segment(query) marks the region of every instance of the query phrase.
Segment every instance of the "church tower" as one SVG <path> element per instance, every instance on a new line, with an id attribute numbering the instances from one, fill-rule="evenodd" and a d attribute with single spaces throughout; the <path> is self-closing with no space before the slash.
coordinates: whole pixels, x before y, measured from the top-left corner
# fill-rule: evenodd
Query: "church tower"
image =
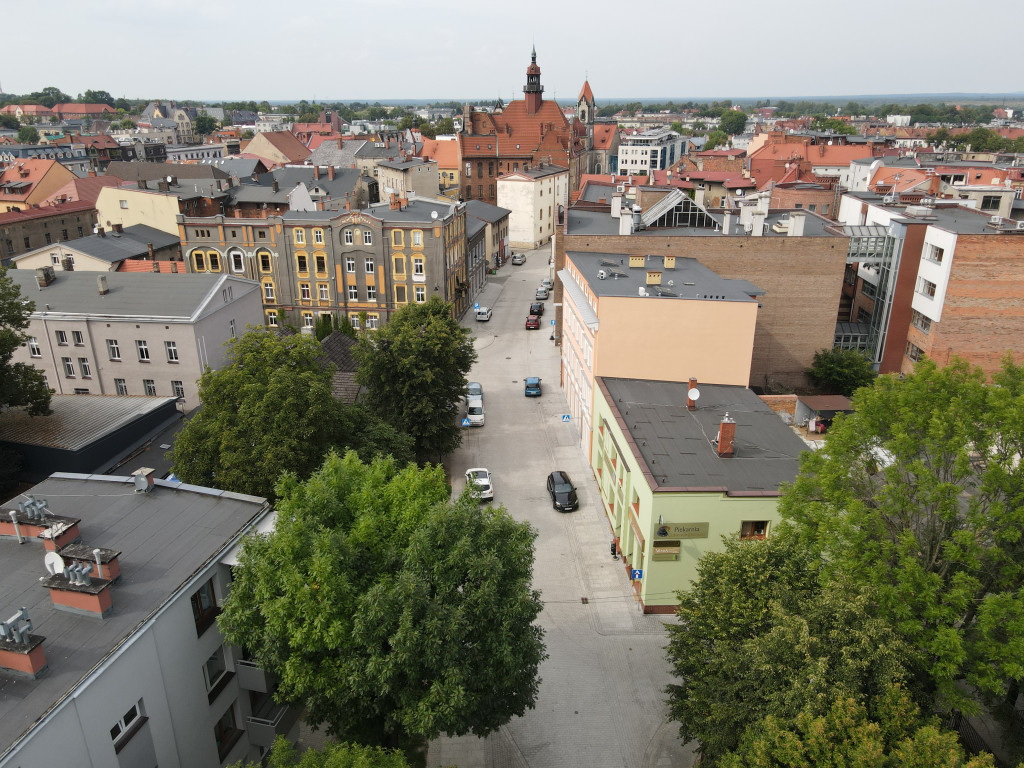
<path id="1" fill-rule="evenodd" d="M 593 126 L 596 112 L 594 97 L 587 78 L 584 83 L 578 98 L 577 107 L 577 116 L 580 121 L 589 128 Z"/>
<path id="2" fill-rule="evenodd" d="M 531 63 L 527 70 L 527 82 L 523 89 L 525 96 L 525 104 L 527 113 L 532 115 L 539 112 L 543 99 L 542 95 L 544 89 L 540 82 L 540 69 L 536 62 L 536 51 L 534 46 L 531 55 Z"/>

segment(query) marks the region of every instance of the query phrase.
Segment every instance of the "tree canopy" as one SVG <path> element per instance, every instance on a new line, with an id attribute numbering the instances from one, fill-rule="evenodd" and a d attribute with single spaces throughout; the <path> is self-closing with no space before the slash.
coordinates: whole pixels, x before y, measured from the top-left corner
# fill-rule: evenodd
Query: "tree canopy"
<path id="1" fill-rule="evenodd" d="M 35 144 L 39 142 L 40 136 L 38 131 L 35 127 L 28 125 L 23 125 L 18 129 L 17 138 L 18 142 L 24 144 Z"/>
<path id="2" fill-rule="evenodd" d="M 347 743 L 329 743 L 320 749 L 309 749 L 301 753 L 283 736 L 279 736 L 272 747 L 265 766 L 262 762 L 245 762 L 236 764 L 230 768 L 410 768 L 410 764 L 400 751 Z"/>
<path id="3" fill-rule="evenodd" d="M 466 492 L 452 503 L 443 467 L 399 467 L 392 459 L 379 458 L 366 465 L 351 451 L 342 457 L 332 453 L 321 468 L 304 484 L 290 474 L 278 485 L 277 521 L 273 533 L 246 539 L 233 585 L 218 621 L 229 643 L 244 646 L 261 666 L 279 676 L 278 700 L 304 705 L 308 721 L 343 739 L 390 747 L 443 734 L 485 736 L 535 705 L 539 664 L 545 657 L 542 631 L 534 622 L 541 609 L 539 595 L 531 586 L 535 532 L 528 524 L 515 521 L 503 509 L 481 508 Z"/>
<path id="4" fill-rule="evenodd" d="M 361 338 L 356 354 L 359 362 L 357 380 L 368 388 L 367 403 L 379 418 L 413 437 L 417 458 L 437 460 L 461 444 L 461 431 L 456 418 L 456 405 L 464 393 L 467 383 L 466 374 L 476 359 L 471 334 L 454 319 L 452 304 L 433 297 L 429 302 L 408 304 L 395 313 L 382 328 Z"/>
<path id="5" fill-rule="evenodd" d="M 811 367 L 806 370 L 806 374 L 813 384 L 826 394 L 836 394 L 850 397 L 859 387 L 871 385 L 877 375 L 866 355 L 859 350 L 849 349 L 823 349 L 815 353 Z"/>
<path id="6" fill-rule="evenodd" d="M 29 326 L 30 317 L 35 307 L 34 302 L 22 296 L 20 289 L 8 275 L 6 267 L 0 267 L 0 411 L 10 407 L 26 406 L 32 416 L 49 414 L 51 393 L 45 384 L 43 373 L 26 363 L 11 363 L 14 352 L 30 339 L 25 331 Z"/>
<path id="7" fill-rule="evenodd" d="M 306 477 L 321 464 L 326 453 L 333 447 L 353 447 L 369 458 L 378 452 L 395 455 L 400 460 L 411 458 L 411 441 L 404 435 L 379 422 L 359 406 L 345 406 L 332 398 L 331 368 L 324 363 L 319 343 L 300 335 L 282 337 L 262 329 L 254 329 L 229 342 L 228 363 L 218 370 L 204 373 L 198 390 L 202 406 L 188 421 L 176 439 L 171 454 L 175 474 L 185 482 L 273 498 L 274 485 L 285 470 Z"/>
<path id="8" fill-rule="evenodd" d="M 747 115 L 743 111 L 729 109 L 722 114 L 720 118 L 719 126 L 722 131 L 731 135 L 739 134 L 744 131 L 747 119 Z"/>
<path id="9" fill-rule="evenodd" d="M 218 125 L 216 119 L 203 112 L 196 117 L 193 125 L 194 129 L 197 134 L 201 136 L 206 136 L 213 133 L 217 129 Z"/>

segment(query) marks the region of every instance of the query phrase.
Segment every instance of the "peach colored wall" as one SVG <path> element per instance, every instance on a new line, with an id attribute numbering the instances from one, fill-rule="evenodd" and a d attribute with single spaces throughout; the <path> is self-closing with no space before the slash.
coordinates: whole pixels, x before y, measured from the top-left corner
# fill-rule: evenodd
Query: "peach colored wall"
<path id="1" fill-rule="evenodd" d="M 749 384 L 755 325 L 758 305 L 756 301 L 743 302 L 629 297 L 601 297 L 599 307 L 600 329 L 597 335 L 594 368 L 594 375 L 669 381 L 685 381 L 695 376 L 699 382 L 745 386 Z"/>

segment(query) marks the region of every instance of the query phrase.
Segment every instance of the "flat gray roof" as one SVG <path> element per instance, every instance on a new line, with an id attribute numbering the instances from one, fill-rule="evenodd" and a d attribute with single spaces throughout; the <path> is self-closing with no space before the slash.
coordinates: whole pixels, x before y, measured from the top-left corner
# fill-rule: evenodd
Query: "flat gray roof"
<path id="1" fill-rule="evenodd" d="M 360 209 L 361 213 L 368 214 L 386 222 L 419 222 L 433 224 L 435 220 L 431 219 L 431 212 L 437 211 L 439 221 L 453 214 L 455 203 L 427 200 L 420 198 L 409 199 L 408 204 L 399 209 L 391 210 L 389 202 L 384 202 L 373 205 L 366 209 Z"/>
<path id="2" fill-rule="evenodd" d="M 598 384 L 607 394 L 612 409 L 623 421 L 633 444 L 631 448 L 653 480 L 655 491 L 717 490 L 733 495 L 777 495 L 780 483 L 794 481 L 799 467 L 799 456 L 807 448 L 793 431 L 756 395 L 746 387 L 698 383 L 699 397 L 697 409 L 691 412 L 686 407 L 688 383 L 598 377 Z M 726 413 L 736 422 L 733 458 L 720 458 L 712 441 L 717 438 L 719 426 Z"/>
<path id="3" fill-rule="evenodd" d="M 3 597 L 0 614 L 5 618 L 24 605 L 33 624 L 32 634 L 42 636 L 49 669 L 40 679 L 25 679 L 0 670 L 0 755 L 113 651 L 213 558 L 219 556 L 246 526 L 269 508 L 264 499 L 158 480 L 150 494 L 135 493 L 132 478 L 57 473 L 28 491 L 37 498 L 47 499 L 52 514 L 82 519 L 79 525 L 83 545 L 120 551 L 121 579 L 112 586 L 113 610 L 104 620 L 54 609 L 49 593 L 38 581 L 47 574 L 43 561 L 44 551 L 41 540 L 29 540 L 22 546 L 13 537 L 0 539 L 0 593 Z M 25 496 L 20 496 L 2 505 L 4 516 Z"/>
<path id="4" fill-rule="evenodd" d="M 8 442 L 36 445 L 69 450 L 78 450 L 142 416 L 159 408 L 176 398 L 135 396 L 93 395 L 64 395 L 54 394 L 51 398 L 51 415 L 30 417 L 25 408 L 13 408 L 0 413 L 0 439 Z"/>
<path id="5" fill-rule="evenodd" d="M 567 215 L 567 235 L 619 235 L 620 220 L 612 216 L 610 212 L 581 210 L 577 208 L 570 208 Z M 632 233 L 637 236 L 694 237 L 750 237 L 738 223 L 739 217 L 734 215 L 732 231 L 728 236 L 721 231 L 722 215 L 709 213 L 708 216 L 719 224 L 719 230 L 703 227 L 652 227 Z M 801 211 L 804 215 L 804 237 L 825 237 L 842 236 L 837 232 L 827 228 L 837 226 L 832 222 L 807 211 Z M 769 226 L 763 237 L 788 237 L 787 232 L 775 232 L 770 226 L 788 218 L 791 211 L 774 211 L 766 216 L 765 221 Z M 627 199 L 623 199 L 623 210 L 626 211 Z M 633 200 L 627 201 L 632 206 Z"/>
<path id="6" fill-rule="evenodd" d="M 883 196 L 870 192 L 849 192 L 845 194 L 870 203 L 891 212 L 907 223 L 923 223 L 960 234 L 978 234 L 999 235 L 1016 234 L 1016 230 L 997 229 L 989 226 L 990 215 L 958 205 L 943 205 L 941 200 L 939 205 L 929 206 L 927 214 L 908 214 L 907 209 L 919 208 L 923 206 L 912 204 L 885 204 Z"/>
<path id="7" fill-rule="evenodd" d="M 630 267 L 630 256 L 621 254 L 580 252 L 566 252 L 566 259 L 573 264 L 586 281 L 592 293 L 598 296 L 640 297 L 639 289 L 643 286 L 648 298 L 666 298 L 747 302 L 757 301 L 751 295 L 762 295 L 764 291 L 753 286 L 749 281 L 724 279 L 692 257 L 677 257 L 673 268 L 664 267 L 665 255 L 647 255 L 643 267 Z M 648 270 L 661 270 L 661 285 L 655 286 L 646 284 Z M 598 276 L 601 270 L 607 276 L 603 279 Z"/>
<path id="8" fill-rule="evenodd" d="M 8 271 L 8 275 L 20 288 L 22 295 L 34 301 L 36 314 L 46 312 L 130 317 L 191 318 L 215 288 L 222 276 L 210 274 L 186 274 L 56 271 L 56 280 L 44 289 L 38 287 L 34 270 L 17 269 Z M 97 284 L 98 275 L 106 276 L 109 292 L 105 295 L 99 295 Z M 259 285 L 254 281 L 228 276 L 227 280 L 248 285 L 255 289 Z"/>

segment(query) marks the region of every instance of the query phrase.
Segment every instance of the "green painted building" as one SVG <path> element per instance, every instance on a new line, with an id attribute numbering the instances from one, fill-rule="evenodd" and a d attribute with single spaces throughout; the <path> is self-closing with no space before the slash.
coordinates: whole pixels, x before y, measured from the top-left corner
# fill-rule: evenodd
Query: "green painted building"
<path id="1" fill-rule="evenodd" d="M 671 613 L 677 604 L 676 591 L 688 587 L 696 577 L 696 563 L 704 552 L 723 549 L 722 537 L 764 538 L 778 520 L 777 505 L 780 484 L 794 480 L 805 443 L 759 397 L 746 387 L 600 377 L 596 379 L 591 461 L 614 541 L 645 613 Z"/>

